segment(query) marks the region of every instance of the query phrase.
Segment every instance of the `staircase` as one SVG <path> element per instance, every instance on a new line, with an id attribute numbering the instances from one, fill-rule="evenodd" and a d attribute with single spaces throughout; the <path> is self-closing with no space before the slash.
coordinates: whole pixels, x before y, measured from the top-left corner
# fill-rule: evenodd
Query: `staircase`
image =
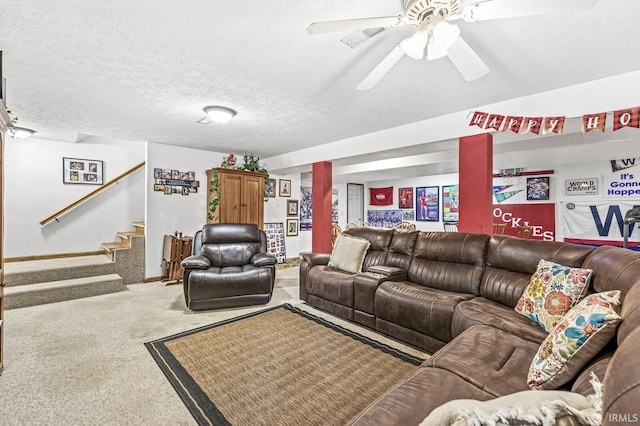
<path id="1" fill-rule="evenodd" d="M 126 284 L 143 282 L 144 276 L 144 223 L 136 222 L 134 226 L 135 232 L 118 232 L 119 242 L 103 244 L 105 255 L 80 256 L 4 263 L 5 288 L 4 297 L 5 310 L 100 295 L 126 290 Z"/>

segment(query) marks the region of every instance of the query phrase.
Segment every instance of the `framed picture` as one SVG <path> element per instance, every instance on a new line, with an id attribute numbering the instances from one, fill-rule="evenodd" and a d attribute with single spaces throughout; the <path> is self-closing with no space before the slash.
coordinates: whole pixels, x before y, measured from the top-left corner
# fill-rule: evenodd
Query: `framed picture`
<path id="1" fill-rule="evenodd" d="M 287 216 L 291 216 L 295 217 L 298 216 L 298 200 L 287 200 Z"/>
<path id="2" fill-rule="evenodd" d="M 103 161 L 71 158 L 63 157 L 63 183 L 80 184 L 87 184 L 102 185 L 104 182 L 103 165 Z"/>
<path id="3" fill-rule="evenodd" d="M 286 231 L 286 235 L 289 236 L 297 236 L 298 234 L 298 219 L 287 219 L 286 224 L 287 228 Z"/>
<path id="4" fill-rule="evenodd" d="M 264 197 L 267 197 L 272 198 L 276 197 L 276 179 L 271 179 L 267 178 L 266 180 L 265 178 L 264 189 Z"/>
<path id="5" fill-rule="evenodd" d="M 439 221 L 439 186 L 433 186 L 431 187 L 416 187 L 416 221 Z"/>
<path id="6" fill-rule="evenodd" d="M 399 202 L 398 209 L 413 209 L 413 187 L 406 187 L 404 188 L 398 188 L 398 204 Z"/>
<path id="7" fill-rule="evenodd" d="M 284 179 L 280 179 L 279 182 L 279 196 L 282 197 L 290 197 L 291 195 L 291 180 Z"/>
<path id="8" fill-rule="evenodd" d="M 533 177 L 531 178 L 527 178 L 527 200 L 549 200 L 550 177 Z"/>
<path id="9" fill-rule="evenodd" d="M 449 185 L 447 186 L 443 186 L 442 189 L 443 222 L 459 222 L 459 185 Z"/>

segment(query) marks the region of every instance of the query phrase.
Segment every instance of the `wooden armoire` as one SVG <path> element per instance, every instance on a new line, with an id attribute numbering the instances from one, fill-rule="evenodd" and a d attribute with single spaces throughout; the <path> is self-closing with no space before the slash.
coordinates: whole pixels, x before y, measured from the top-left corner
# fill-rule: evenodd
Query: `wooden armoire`
<path id="1" fill-rule="evenodd" d="M 207 220 L 207 223 L 255 223 L 260 230 L 264 228 L 264 181 L 266 174 L 232 169 L 219 168 L 207 170 L 207 212 L 210 208 L 210 203 L 216 195 L 211 190 L 215 171 L 218 172 L 218 190 L 219 203 L 213 218 Z"/>

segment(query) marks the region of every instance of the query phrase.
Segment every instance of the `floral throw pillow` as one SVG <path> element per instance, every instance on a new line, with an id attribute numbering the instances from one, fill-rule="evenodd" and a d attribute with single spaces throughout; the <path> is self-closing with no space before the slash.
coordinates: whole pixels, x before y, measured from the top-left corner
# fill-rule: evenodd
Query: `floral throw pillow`
<path id="1" fill-rule="evenodd" d="M 529 284 L 515 307 L 516 311 L 536 322 L 549 333 L 560 320 L 587 292 L 592 273 L 592 269 L 574 268 L 568 267 L 542 259 L 538 263 L 537 268 L 530 280 Z"/>
<path id="2" fill-rule="evenodd" d="M 528 375 L 528 386 L 533 389 L 555 389 L 571 380 L 614 336 L 621 318 L 618 314 L 620 303 L 620 290 L 606 292 L 589 295 L 568 312 L 544 341 L 532 361 Z"/>

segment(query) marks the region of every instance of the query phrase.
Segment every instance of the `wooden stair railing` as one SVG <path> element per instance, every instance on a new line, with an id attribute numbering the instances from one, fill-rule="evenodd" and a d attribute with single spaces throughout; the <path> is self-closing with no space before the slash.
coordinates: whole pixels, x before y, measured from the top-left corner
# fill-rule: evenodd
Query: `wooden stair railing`
<path id="1" fill-rule="evenodd" d="M 59 216 L 61 216 L 84 202 L 106 189 L 112 185 L 117 183 L 124 178 L 145 166 L 145 161 L 128 170 L 111 180 L 107 182 L 93 191 L 67 206 L 48 217 L 39 222 L 42 226 L 54 220 L 57 220 Z"/>

